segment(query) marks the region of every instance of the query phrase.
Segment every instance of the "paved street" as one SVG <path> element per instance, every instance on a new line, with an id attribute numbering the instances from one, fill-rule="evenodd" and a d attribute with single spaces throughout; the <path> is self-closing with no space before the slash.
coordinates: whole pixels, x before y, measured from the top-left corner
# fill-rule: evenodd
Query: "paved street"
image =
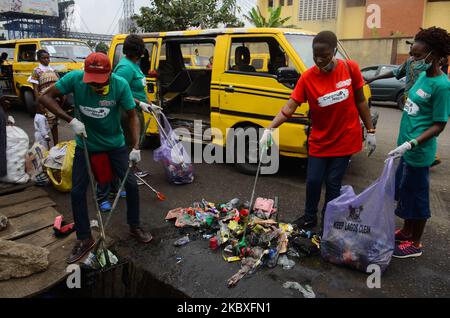
<path id="1" fill-rule="evenodd" d="M 220 253 L 208 250 L 208 241 L 200 239 L 180 248 L 173 247 L 173 242 L 182 236 L 172 223 L 167 223 L 164 218 L 168 210 L 178 207 L 185 207 L 203 198 L 212 202 L 224 202 L 236 197 L 249 201 L 254 178 L 237 172 L 232 165 L 195 165 L 196 179 L 192 185 L 182 186 L 168 185 L 161 164 L 153 162 L 151 150 L 144 150 L 142 168 L 151 171 L 151 176 L 147 178 L 151 184 L 166 195 L 168 201 L 158 202 L 153 194 L 144 187 L 140 188 L 143 226 L 151 230 L 155 240 L 148 246 L 139 245 L 128 237 L 125 221 L 124 202 L 121 203 L 121 211 L 115 215 L 108 234 L 117 240 L 117 248 L 121 257 L 127 257 L 154 279 L 161 281 L 165 286 L 191 297 L 303 297 L 297 290 L 284 290 L 282 286 L 287 280 L 311 285 L 317 297 L 448 297 L 450 293 L 450 212 L 450 182 L 448 176 L 450 169 L 450 128 L 440 137 L 439 150 L 443 163 L 431 170 L 431 202 L 433 217 L 426 228 L 424 236 L 424 254 L 420 258 L 403 260 L 394 259 L 382 278 L 382 288 L 378 290 L 369 290 L 366 285 L 367 276 L 361 273 L 329 264 L 316 257 L 296 261 L 296 267 L 287 271 L 278 266 L 275 270 L 262 269 L 252 276 L 244 279 L 233 289 L 227 289 L 227 279 L 239 270 L 239 264 L 225 264 Z M 377 107 L 380 113 L 377 130 L 378 149 L 370 159 L 363 152 L 353 158 L 344 182 L 353 186 L 358 193 L 380 176 L 387 153 L 395 146 L 401 114 L 395 107 Z M 304 161 L 284 158 L 278 175 L 261 178 L 257 190 L 258 196 L 269 197 L 280 196 L 280 220 L 291 221 L 302 212 L 305 199 L 305 180 Z M 50 196 L 58 205 L 58 210 L 71 220 L 70 194 L 61 194 L 50 188 Z M 33 136 L 33 121 L 25 112 L 13 111 L 17 124 Z M 165 296 L 169 293 L 161 288 L 153 290 L 147 285 L 147 292 L 141 296 Z M 59 131 L 64 141 L 72 136 L 65 123 Z M 88 199 L 93 217 L 92 200 Z M 177 264 L 177 256 L 182 258 L 181 263 Z"/>

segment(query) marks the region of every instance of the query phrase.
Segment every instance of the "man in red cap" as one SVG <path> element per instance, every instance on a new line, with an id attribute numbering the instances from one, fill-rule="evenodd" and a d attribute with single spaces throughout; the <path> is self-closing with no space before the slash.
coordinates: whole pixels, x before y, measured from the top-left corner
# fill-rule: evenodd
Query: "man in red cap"
<path id="1" fill-rule="evenodd" d="M 101 153 L 107 153 L 114 173 L 118 178 L 123 179 L 130 161 L 136 163 L 141 160 L 139 145 L 140 124 L 135 109 L 137 105 L 132 96 L 131 90 L 127 82 L 122 78 L 111 73 L 111 65 L 107 56 L 102 53 L 92 53 L 86 58 L 84 71 L 73 71 L 63 77 L 44 95 L 39 98 L 39 102 L 61 119 L 67 121 L 77 137 L 77 145 L 73 164 L 71 200 L 78 241 L 67 261 L 69 263 L 74 263 L 83 258 L 95 244 L 91 234 L 86 195 L 89 179 L 83 149 L 82 135 L 86 140 L 87 147 L 90 154 Z M 127 220 L 130 227 L 130 234 L 140 242 L 149 243 L 153 237 L 139 226 L 139 196 L 138 187 L 134 175 L 130 174 L 125 185 L 125 189 L 127 193 Z M 74 93 L 76 118 L 71 117 L 61 109 L 54 98 L 65 95 Z M 134 148 L 128 153 L 121 124 L 121 108 L 127 112 L 131 129 Z"/>

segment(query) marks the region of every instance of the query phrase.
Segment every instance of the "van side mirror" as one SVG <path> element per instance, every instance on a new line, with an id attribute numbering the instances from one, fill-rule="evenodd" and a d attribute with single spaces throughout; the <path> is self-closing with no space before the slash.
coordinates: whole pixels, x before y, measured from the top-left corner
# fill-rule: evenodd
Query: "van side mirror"
<path id="1" fill-rule="evenodd" d="M 294 87 L 300 77 L 300 74 L 293 68 L 286 67 L 282 67 L 277 70 L 277 80 L 279 83 L 293 85 Z"/>

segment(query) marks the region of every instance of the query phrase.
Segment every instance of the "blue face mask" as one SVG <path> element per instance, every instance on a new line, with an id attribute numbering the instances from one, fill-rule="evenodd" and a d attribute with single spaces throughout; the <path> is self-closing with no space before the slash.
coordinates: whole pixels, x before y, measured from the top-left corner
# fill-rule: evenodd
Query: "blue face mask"
<path id="1" fill-rule="evenodd" d="M 432 64 L 433 63 L 426 63 L 426 59 L 430 56 L 432 52 L 430 52 L 426 57 L 420 60 L 414 61 L 412 62 L 412 66 L 415 72 L 420 72 L 426 71 L 431 68 Z"/>

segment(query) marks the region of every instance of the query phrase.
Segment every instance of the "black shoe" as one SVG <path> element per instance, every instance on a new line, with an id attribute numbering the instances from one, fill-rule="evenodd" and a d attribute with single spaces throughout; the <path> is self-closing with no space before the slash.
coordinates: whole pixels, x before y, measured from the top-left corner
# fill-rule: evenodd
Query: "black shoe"
<path id="1" fill-rule="evenodd" d="M 294 224 L 299 228 L 305 229 L 306 228 L 312 228 L 316 226 L 317 224 L 317 219 L 316 217 L 312 217 L 308 215 L 304 215 L 292 222 Z"/>

